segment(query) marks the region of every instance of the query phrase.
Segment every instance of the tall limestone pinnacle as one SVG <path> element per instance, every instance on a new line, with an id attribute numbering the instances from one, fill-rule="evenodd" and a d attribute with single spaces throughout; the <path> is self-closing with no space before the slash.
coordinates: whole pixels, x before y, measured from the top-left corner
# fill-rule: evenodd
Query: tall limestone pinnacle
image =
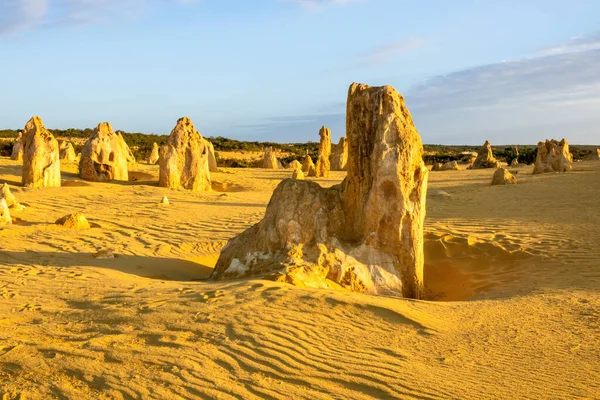
<path id="1" fill-rule="evenodd" d="M 46 129 L 40 117 L 34 116 L 29 120 L 25 126 L 22 140 L 23 148 L 23 159 L 22 182 L 23 186 L 28 187 L 57 187 L 61 186 L 60 160 L 58 143 L 51 133 Z"/>
<path id="2" fill-rule="evenodd" d="M 176 189 L 181 188 L 196 191 L 211 191 L 211 184 L 209 166 L 208 160 L 209 152 L 208 146 L 204 143 L 201 134 L 195 129 L 191 120 L 187 117 L 183 117 L 178 120 L 168 139 L 168 144 L 162 147 L 159 153 L 159 186 Z"/>
<path id="3" fill-rule="evenodd" d="M 104 182 L 113 180 L 128 181 L 128 157 L 129 149 L 121 136 L 113 130 L 112 126 L 107 122 L 102 122 L 93 130 L 82 150 L 79 166 L 81 178 L 89 181 Z"/>
<path id="4" fill-rule="evenodd" d="M 331 166 L 330 168 L 331 145 L 331 131 L 327 127 L 323 126 L 319 131 L 320 139 L 320 144 L 319 148 L 317 161 L 315 169 L 315 174 L 313 174 L 317 177 L 329 177 Z"/>
<path id="5" fill-rule="evenodd" d="M 212 276 L 216 279 L 256 276 L 288 282 L 299 286 L 316 287 L 343 287 L 350 290 L 378 294 L 392 294 L 418 298 L 423 293 L 423 227 L 428 171 L 422 160 L 423 146 L 403 98 L 391 86 L 375 87 L 354 83 L 349 88 L 347 105 L 348 175 L 341 184 L 325 189 L 314 182 L 290 179 L 283 180 L 274 191 L 263 220 L 231 240 L 223 249 Z"/>

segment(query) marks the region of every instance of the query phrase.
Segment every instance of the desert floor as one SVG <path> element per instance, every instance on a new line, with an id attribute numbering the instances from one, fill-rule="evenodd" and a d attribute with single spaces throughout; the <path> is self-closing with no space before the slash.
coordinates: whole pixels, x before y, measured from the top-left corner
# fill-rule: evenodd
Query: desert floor
<path id="1" fill-rule="evenodd" d="M 225 241 L 261 219 L 274 187 L 291 171 L 229 169 L 213 174 L 214 192 L 172 191 L 157 187 L 158 167 L 140 164 L 130 167 L 138 181 L 122 183 L 92 183 L 79 180 L 75 164 L 63 164 L 63 188 L 29 189 L 19 188 L 21 165 L 4 157 L 0 159 L 0 183 L 7 181 L 26 210 L 12 212 L 16 223 L 0 231 L 0 399 L 149 399 L 213 398 L 232 399 L 376 399 L 399 398 L 434 399 L 547 399 L 600 398 L 600 163 L 576 163 L 571 174 L 531 175 L 532 167 L 516 168 L 519 185 L 490 187 L 492 170 L 431 172 L 426 219 L 426 280 L 428 299 L 420 301 L 327 290 L 305 289 L 259 280 L 216 282 L 205 281 Z M 81 210 L 93 226 L 87 231 L 73 231 L 54 225 L 56 218 Z M 97 259 L 92 254 L 105 249 L 114 250 L 115 259 Z M 345 174 L 333 173 L 332 179 L 318 179 L 323 186 L 339 183 Z M 158 205 L 163 194 L 172 204 Z"/>

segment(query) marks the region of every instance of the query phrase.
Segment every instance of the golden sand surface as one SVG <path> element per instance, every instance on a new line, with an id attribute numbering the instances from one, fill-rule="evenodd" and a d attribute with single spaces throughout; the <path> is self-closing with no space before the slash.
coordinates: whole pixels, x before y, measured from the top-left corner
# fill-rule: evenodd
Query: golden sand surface
<path id="1" fill-rule="evenodd" d="M 0 183 L 7 181 L 25 210 L 11 212 L 16 223 L 0 230 L 0 399 L 398 399 L 600 399 L 600 162 L 576 162 L 573 173 L 532 175 L 532 167 L 515 168 L 518 185 L 490 186 L 493 170 L 431 172 L 428 192 L 425 243 L 427 300 L 414 300 L 329 290 L 300 288 L 262 280 L 205 281 L 227 240 L 261 219 L 274 187 L 292 172 L 287 170 L 227 169 L 211 175 L 215 183 L 212 192 L 175 191 L 157 187 L 158 165 L 130 165 L 134 182 L 91 183 L 78 179 L 76 164 L 62 164 L 62 188 L 26 189 L 20 187 L 21 164 L 2 156 L 0 160 Z M 73 212 L 83 212 L 92 226 L 89 230 L 70 230 L 53 224 L 56 219 Z M 316 179 L 324 187 L 341 182 L 345 173 L 333 172 L 330 179 Z M 101 250 L 112 250 L 114 259 L 93 257 Z M 158 204 L 165 194 L 171 204 Z"/>

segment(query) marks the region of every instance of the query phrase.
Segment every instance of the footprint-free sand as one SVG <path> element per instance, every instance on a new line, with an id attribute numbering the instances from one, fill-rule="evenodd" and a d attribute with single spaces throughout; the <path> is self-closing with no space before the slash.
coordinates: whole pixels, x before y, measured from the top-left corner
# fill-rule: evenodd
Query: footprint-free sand
<path id="1" fill-rule="evenodd" d="M 226 241 L 261 219 L 275 185 L 292 174 L 290 170 L 228 169 L 212 174 L 213 192 L 172 191 L 157 187 L 158 166 L 139 164 L 129 167 L 133 182 L 93 183 L 79 180 L 75 163 L 62 164 L 62 188 L 26 189 L 20 187 L 21 164 L 4 157 L 0 158 L 0 183 L 7 181 L 25 210 L 12 212 L 15 224 L 0 230 L 0 399 L 396 399 L 600 399 L 600 162 L 574 163 L 574 173 L 532 175 L 532 167 L 513 168 L 518 185 L 490 186 L 493 170 L 431 172 L 427 200 L 425 249 L 427 300 L 414 300 L 319 289 L 306 289 L 262 280 L 205 281 Z M 69 230 L 54 224 L 55 219 L 80 210 L 93 226 L 88 230 Z M 316 179 L 323 187 L 339 183 L 346 173 L 334 172 L 330 179 Z M 115 258 L 95 258 L 95 252 L 111 250 Z M 158 204 L 165 194 L 171 205 Z"/>

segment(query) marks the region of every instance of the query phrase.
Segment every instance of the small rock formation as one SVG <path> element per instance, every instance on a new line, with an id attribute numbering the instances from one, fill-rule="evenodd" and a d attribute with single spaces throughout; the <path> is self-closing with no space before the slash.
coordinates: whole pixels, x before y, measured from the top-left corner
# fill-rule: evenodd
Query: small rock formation
<path id="1" fill-rule="evenodd" d="M 157 143 L 155 142 L 154 141 L 152 151 L 148 159 L 148 163 L 152 165 L 154 165 L 158 163 L 159 159 L 159 147 Z"/>
<path id="2" fill-rule="evenodd" d="M 392 294 L 418 298 L 423 290 L 423 228 L 428 170 L 424 167 L 422 142 L 403 99 L 391 86 L 373 87 L 355 83 L 350 86 L 347 105 L 347 133 L 349 148 L 347 176 L 341 184 L 325 189 L 314 182 L 289 179 L 283 180 L 274 191 L 263 220 L 231 240 L 223 249 L 212 275 L 213 280 L 246 276 L 259 276 L 287 282 L 300 286 L 340 288 L 376 294 Z"/>
<path id="3" fill-rule="evenodd" d="M 329 177 L 330 171 L 331 142 L 331 131 L 327 127 L 323 126 L 319 131 L 320 139 L 320 144 L 318 153 L 318 157 L 315 169 L 315 177 Z"/>
<path id="4" fill-rule="evenodd" d="M 111 259 L 115 258 L 113 251 L 109 249 L 103 249 L 101 250 L 100 250 L 96 253 L 93 256 L 98 259 Z"/>
<path id="5" fill-rule="evenodd" d="M 163 196 L 160 202 L 161 205 L 169 205 L 170 203 L 167 197 L 165 196 Z"/>
<path id="6" fill-rule="evenodd" d="M 79 213 L 69 214 L 62 217 L 55 222 L 55 224 L 60 225 L 66 228 L 73 229 L 89 229 L 90 225 L 85 217 L 82 213 L 78 212 Z"/>
<path id="7" fill-rule="evenodd" d="M 211 186 L 210 173 L 208 163 L 208 148 L 203 141 L 201 134 L 195 129 L 191 120 L 187 117 L 183 117 L 178 120 L 176 125 L 170 134 L 167 145 L 162 147 L 159 156 L 160 173 L 159 178 L 159 186 L 176 189 L 181 188 L 196 191 L 211 191 Z"/>
<path id="8" fill-rule="evenodd" d="M 600 159 L 600 148 L 599 148 L 595 150 L 592 150 L 590 154 L 589 154 L 585 157 L 584 161 L 599 161 Z"/>
<path id="9" fill-rule="evenodd" d="M 128 164 L 127 160 L 128 148 L 123 139 L 120 135 L 114 132 L 111 126 L 108 122 L 102 122 L 92 132 L 91 136 L 83 147 L 79 165 L 81 178 L 88 181 L 103 182 L 114 180 L 128 181 Z"/>
<path id="10" fill-rule="evenodd" d="M 501 166 L 500 164 L 493 155 L 492 148 L 490 142 L 486 140 L 486 141 L 479 151 L 477 157 L 470 168 L 474 169 L 493 168 L 498 168 Z"/>
<path id="11" fill-rule="evenodd" d="M 553 139 L 538 143 L 538 149 L 533 174 L 536 174 L 552 172 L 568 172 L 572 170 L 572 164 L 573 158 L 569 151 L 569 146 L 567 141 L 564 138 L 559 142 Z"/>
<path id="12" fill-rule="evenodd" d="M 53 136 L 44 126 L 41 118 L 34 116 L 26 123 L 22 140 L 23 146 L 23 158 L 22 181 L 23 186 L 28 187 L 60 187 L 61 183 L 60 163 L 58 143 Z"/>
<path id="13" fill-rule="evenodd" d="M 443 164 L 438 162 L 437 162 L 433 164 L 432 167 L 431 171 L 441 171 L 443 167 Z"/>
<path id="14" fill-rule="evenodd" d="M 19 132 L 19 135 L 16 140 L 13 147 L 11 155 L 11 159 L 17 161 L 22 161 L 23 157 L 23 136 L 22 132 Z"/>
<path id="15" fill-rule="evenodd" d="M 9 185 L 6 182 L 2 187 L 0 191 L 0 199 L 4 199 L 6 201 L 7 207 L 12 208 L 14 208 L 20 210 L 24 209 L 24 205 L 23 207 L 17 200 L 15 196 L 11 193 Z"/>
<path id="16" fill-rule="evenodd" d="M 6 201 L 4 198 L 0 198 L 0 226 L 6 225 L 8 224 L 12 224 L 12 218 L 11 218 L 9 209 Z"/>
<path id="17" fill-rule="evenodd" d="M 315 170 L 315 166 L 313 162 L 311 157 L 307 154 L 304 161 L 302 165 L 302 172 L 306 175 L 310 176 L 314 176 L 316 174 Z"/>
<path id="18" fill-rule="evenodd" d="M 493 175 L 492 180 L 492 185 L 499 185 L 516 184 L 517 182 L 516 178 L 506 169 L 504 168 L 498 168 Z"/>
<path id="19" fill-rule="evenodd" d="M 75 161 L 76 157 L 76 155 L 73 147 L 71 143 L 67 141 L 62 141 L 59 146 L 59 150 L 60 160 L 64 160 L 70 162 L 71 162 Z"/>
<path id="20" fill-rule="evenodd" d="M 336 149 L 333 153 L 331 157 L 331 170 L 336 171 L 345 171 L 348 158 L 348 146 L 346 137 L 341 137 L 338 144 Z"/>
<path id="21" fill-rule="evenodd" d="M 301 169 L 296 169 L 293 171 L 292 178 L 293 179 L 300 180 L 304 180 L 304 175 Z"/>
<path id="22" fill-rule="evenodd" d="M 208 161 L 209 171 L 212 172 L 218 172 L 218 170 L 216 158 L 213 144 L 209 141 L 208 140 L 203 138 L 203 140 L 208 149 Z"/>
<path id="23" fill-rule="evenodd" d="M 293 160 L 288 166 L 287 168 L 290 169 L 294 170 L 298 169 L 302 169 L 302 164 L 297 160 Z"/>
<path id="24" fill-rule="evenodd" d="M 445 163 L 442 168 L 444 170 L 461 170 L 460 166 L 458 165 L 457 161 L 450 161 L 446 163 Z"/>
<path id="25" fill-rule="evenodd" d="M 278 169 L 279 167 L 279 163 L 275 155 L 271 146 L 270 146 L 265 149 L 262 164 L 262 168 L 269 169 Z"/>
<path id="26" fill-rule="evenodd" d="M 512 160 L 510 164 L 511 167 L 518 167 L 520 165 L 517 158 L 516 158 Z"/>

